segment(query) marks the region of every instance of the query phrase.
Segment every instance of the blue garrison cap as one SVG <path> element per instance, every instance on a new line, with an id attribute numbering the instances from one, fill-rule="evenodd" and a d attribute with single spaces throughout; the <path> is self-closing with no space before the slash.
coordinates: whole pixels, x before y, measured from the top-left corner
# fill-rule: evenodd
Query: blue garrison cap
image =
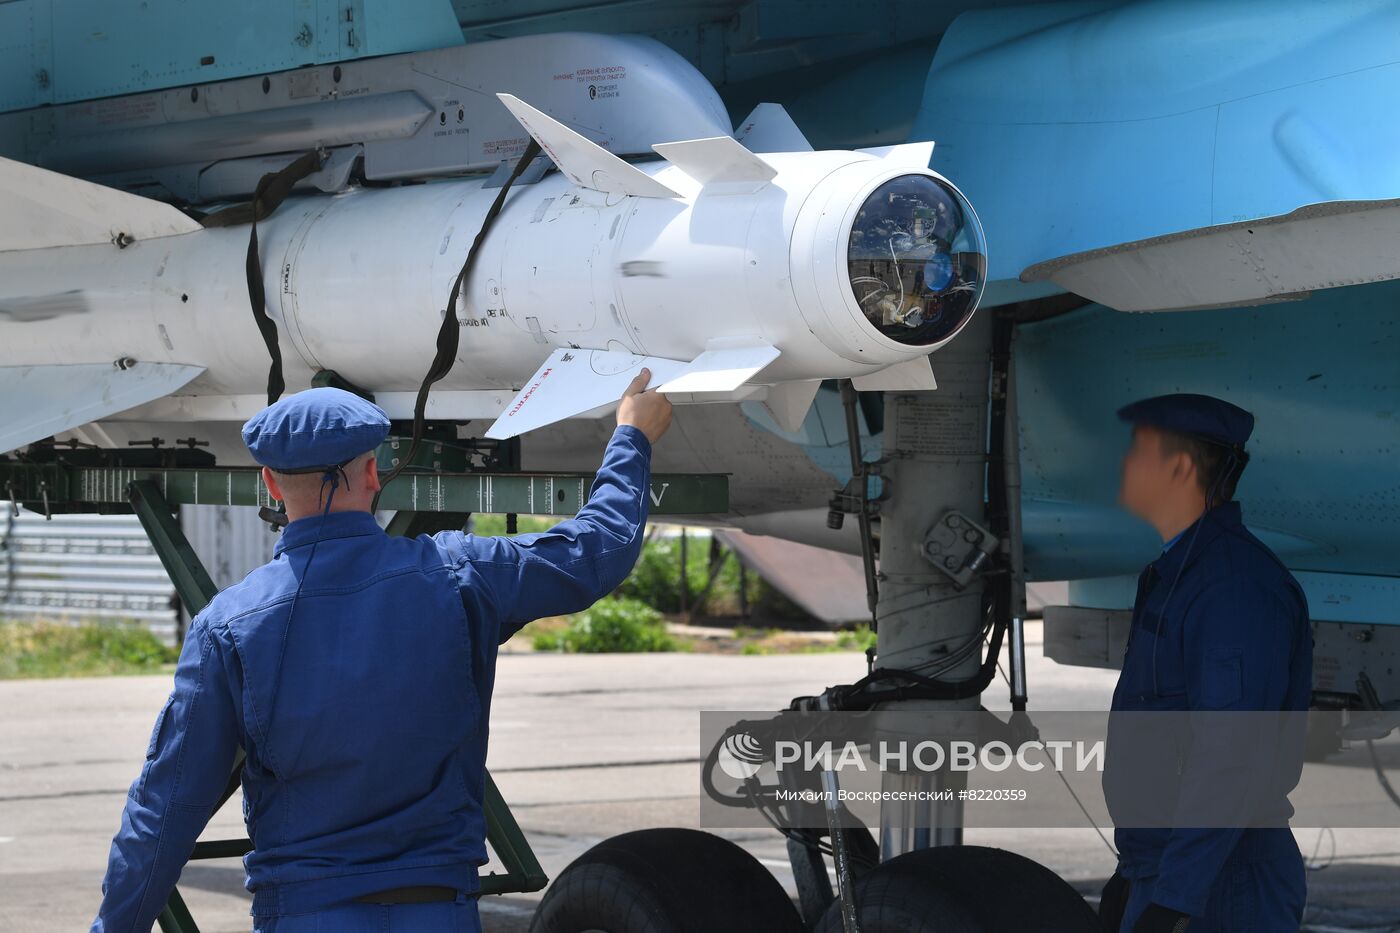
<path id="1" fill-rule="evenodd" d="M 1217 398 L 1196 394 L 1169 394 L 1141 400 L 1120 408 L 1117 413 L 1122 420 L 1137 424 L 1144 424 L 1186 435 L 1191 435 L 1231 447 L 1243 447 L 1252 433 L 1255 419 L 1251 413 L 1235 405 Z"/>
<path id="2" fill-rule="evenodd" d="M 242 438 L 257 462 L 279 472 L 307 471 L 341 465 L 375 448 L 385 440 L 390 430 L 390 422 L 384 411 L 374 404 L 350 392 L 330 387 L 320 387 L 306 390 L 283 398 L 259 412 L 242 427 Z"/>

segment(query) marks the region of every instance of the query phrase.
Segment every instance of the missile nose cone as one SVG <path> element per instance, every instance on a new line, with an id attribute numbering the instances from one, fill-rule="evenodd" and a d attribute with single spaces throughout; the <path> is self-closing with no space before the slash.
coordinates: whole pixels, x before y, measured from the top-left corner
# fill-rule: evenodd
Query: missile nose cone
<path id="1" fill-rule="evenodd" d="M 986 248 L 981 226 L 964 196 L 945 180 L 925 174 L 900 175 L 879 185 L 862 203 L 853 222 L 847 245 L 847 267 L 851 289 L 864 317 L 885 337 L 909 346 L 934 346 L 954 335 L 973 314 L 985 288 Z"/>

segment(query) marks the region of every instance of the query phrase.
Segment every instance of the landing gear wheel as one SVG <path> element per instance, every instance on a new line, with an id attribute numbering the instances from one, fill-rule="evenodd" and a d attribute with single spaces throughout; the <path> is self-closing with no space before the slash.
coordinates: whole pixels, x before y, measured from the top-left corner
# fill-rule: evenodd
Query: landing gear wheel
<path id="1" fill-rule="evenodd" d="M 915 851 L 888 861 L 855 883 L 862 933 L 1096 933 L 1100 929 L 1097 915 L 1075 890 L 1050 870 L 1029 859 L 1004 850 L 975 846 L 950 846 Z M 813 933 L 842 933 L 840 903 L 834 903 Z"/>
<path id="2" fill-rule="evenodd" d="M 795 933 L 804 930 L 797 911 L 774 876 L 742 848 L 715 835 L 688 829 L 651 829 L 624 834 L 601 842 L 570 864 L 549 887 L 531 924 L 531 933 Z"/>

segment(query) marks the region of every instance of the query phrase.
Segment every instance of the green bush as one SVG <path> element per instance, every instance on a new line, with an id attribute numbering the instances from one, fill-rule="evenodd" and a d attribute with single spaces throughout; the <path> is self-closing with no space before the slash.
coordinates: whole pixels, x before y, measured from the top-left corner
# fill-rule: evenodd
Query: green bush
<path id="1" fill-rule="evenodd" d="M 647 541 L 634 568 L 617 590 L 619 596 L 644 603 L 662 612 L 680 612 L 680 551 L 679 538 L 658 538 Z M 704 567 L 693 559 L 695 548 L 691 547 L 687 562 L 687 576 L 692 596 L 703 588 L 705 580 Z"/>
<path id="2" fill-rule="evenodd" d="M 485 513 L 472 516 L 472 528 L 475 533 L 482 536 L 502 536 L 506 534 L 506 515 Z M 519 515 L 517 521 L 517 534 L 544 532 L 568 516 L 555 517 L 545 516 Z"/>
<path id="3" fill-rule="evenodd" d="M 165 646 L 147 630 L 136 626 L 85 624 L 75 626 L 46 622 L 0 622 L 0 679 L 17 678 L 83 676 L 157 672 L 177 659 L 179 650 Z"/>
<path id="4" fill-rule="evenodd" d="M 535 651 L 564 651 L 563 638 L 563 632 L 545 631 L 534 632 L 531 636 L 531 645 Z"/>
<path id="5" fill-rule="evenodd" d="M 852 629 L 839 632 L 836 639 L 836 646 L 838 650 L 855 650 L 866 651 L 874 647 L 876 642 L 876 633 L 872 631 L 869 625 L 861 624 Z"/>
<path id="6" fill-rule="evenodd" d="M 672 613 L 681 611 L 681 581 L 680 539 L 676 537 L 657 537 L 647 542 L 633 571 L 618 589 L 618 595 L 639 600 L 663 612 Z M 685 571 L 691 610 L 708 615 L 734 615 L 739 613 L 740 568 L 736 556 L 727 555 L 703 605 L 696 605 L 709 577 L 710 549 L 708 537 L 691 535 L 688 542 Z M 769 589 L 755 573 L 747 576 L 747 603 L 753 607 L 768 598 Z"/>
<path id="7" fill-rule="evenodd" d="M 579 653 L 675 651 L 679 645 L 666 631 L 662 615 L 651 607 L 637 600 L 607 598 L 572 618 L 566 630 L 556 636 L 536 637 L 535 647 Z"/>

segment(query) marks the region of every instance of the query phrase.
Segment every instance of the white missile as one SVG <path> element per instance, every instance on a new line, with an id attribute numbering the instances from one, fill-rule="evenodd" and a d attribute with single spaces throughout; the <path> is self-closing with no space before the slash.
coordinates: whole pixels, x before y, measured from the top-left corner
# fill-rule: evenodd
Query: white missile
<path id="1" fill-rule="evenodd" d="M 562 419 L 606 410 L 638 368 L 649 366 L 656 386 L 680 403 L 764 398 L 781 424 L 799 423 L 822 378 L 853 377 L 862 388 L 933 388 L 928 354 L 954 337 L 972 315 L 983 288 L 986 259 L 982 230 L 966 198 L 928 166 L 932 143 L 863 151 L 811 151 L 780 109 L 755 112 L 753 138 L 783 139 L 789 151 L 755 153 L 728 135 L 655 145 L 661 160 L 627 163 L 513 96 L 499 96 L 560 170 L 510 192 L 453 312 L 462 330 L 456 365 L 434 390 L 429 418 L 495 421 L 486 435 L 506 438 Z M 163 422 L 240 421 L 263 406 L 268 354 L 249 311 L 245 272 L 247 226 L 204 227 L 173 207 L 15 162 L 0 159 L 0 453 L 102 418 Z M 455 276 L 497 190 L 476 179 L 292 197 L 258 227 L 268 311 L 277 324 L 289 387 L 306 386 L 317 371 L 331 370 L 372 393 L 393 418 L 408 418 Z"/>

